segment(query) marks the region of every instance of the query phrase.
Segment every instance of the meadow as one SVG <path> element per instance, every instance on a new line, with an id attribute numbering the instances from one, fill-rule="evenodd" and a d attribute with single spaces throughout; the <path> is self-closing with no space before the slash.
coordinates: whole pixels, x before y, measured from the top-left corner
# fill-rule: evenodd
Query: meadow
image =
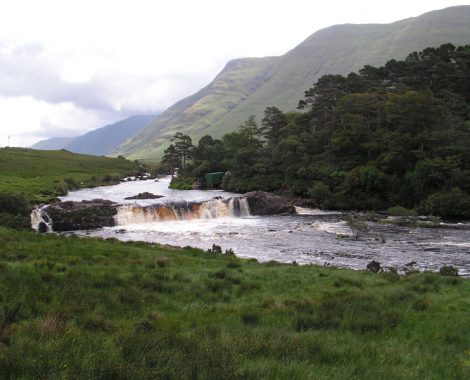
<path id="1" fill-rule="evenodd" d="M 22 196 L 30 203 L 50 202 L 60 195 L 66 194 L 68 190 L 85 187 L 114 183 L 126 175 L 133 174 L 138 168 L 138 164 L 127 160 L 76 154 L 65 150 L 53 151 L 44 151 L 22 148 L 1 148 L 0 153 L 0 193 L 8 193 Z"/>
<path id="2" fill-rule="evenodd" d="M 7 379 L 69 378 L 132 379 L 166 378 L 171 379 L 355 379 L 376 378 L 399 379 L 464 379 L 470 377 L 469 281 L 427 272 L 402 276 L 392 273 L 377 273 L 311 266 L 299 266 L 272 262 L 263 264 L 226 255 L 205 252 L 191 248 L 177 248 L 141 243 L 46 235 L 0 228 L 0 377 Z"/>
<path id="3" fill-rule="evenodd" d="M 58 196 L 65 195 L 70 190 L 86 187 L 92 187 L 117 183 L 123 177 L 137 173 L 144 169 L 137 163 L 122 159 L 75 154 L 64 150 L 56 151 L 44 151 L 22 148 L 0 148 L 0 225 L 16 228 L 29 228 L 30 224 L 29 219 L 30 209 L 35 205 L 43 203 L 50 203 L 56 201 Z"/>

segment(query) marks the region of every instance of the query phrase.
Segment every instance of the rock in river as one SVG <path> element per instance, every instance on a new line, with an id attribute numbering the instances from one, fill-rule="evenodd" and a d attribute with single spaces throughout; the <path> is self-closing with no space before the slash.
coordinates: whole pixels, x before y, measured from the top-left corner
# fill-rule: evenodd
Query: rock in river
<path id="1" fill-rule="evenodd" d="M 93 199 L 95 200 L 78 202 L 72 201 L 60 202 L 49 205 L 45 210 L 47 214 L 52 221 L 52 227 L 53 231 L 68 231 L 94 229 L 105 227 L 111 227 L 115 225 L 114 215 L 116 215 L 118 204 L 111 201 L 100 199 Z"/>
<path id="2" fill-rule="evenodd" d="M 156 195 L 152 193 L 148 192 L 142 192 L 144 193 L 140 193 L 134 196 L 124 198 L 127 200 L 137 200 L 154 199 L 158 199 L 164 197 L 161 195 Z"/>
<path id="3" fill-rule="evenodd" d="M 267 215 L 290 214 L 294 214 L 296 213 L 294 205 L 286 199 L 271 193 L 266 192 L 262 191 L 255 191 L 244 194 L 244 196 L 248 202 L 250 211 L 252 215 Z"/>

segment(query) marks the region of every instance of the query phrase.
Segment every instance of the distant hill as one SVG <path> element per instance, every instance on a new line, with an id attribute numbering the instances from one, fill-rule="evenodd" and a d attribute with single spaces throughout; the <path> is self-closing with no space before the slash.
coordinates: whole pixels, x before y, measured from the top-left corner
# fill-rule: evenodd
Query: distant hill
<path id="1" fill-rule="evenodd" d="M 42 140 L 31 146 L 32 149 L 41 150 L 59 150 L 63 149 L 68 145 L 73 142 L 76 138 L 77 137 L 55 137 L 57 138 L 53 138 Z"/>
<path id="2" fill-rule="evenodd" d="M 75 153 L 95 155 L 100 156 L 109 154 L 118 146 L 137 134 L 156 118 L 156 115 L 136 115 L 115 123 L 97 129 L 80 136 L 71 138 L 53 138 L 41 141 L 32 146 L 31 149 L 48 150 L 56 150 L 65 149 Z"/>
<path id="3" fill-rule="evenodd" d="M 470 43 L 470 6 L 459 6 L 431 12 L 415 17 L 388 24 L 375 24 L 357 25 L 349 24 L 332 26 L 316 32 L 299 45 L 281 57 L 254 58 L 231 61 L 209 85 L 193 95 L 178 102 L 155 119 L 148 127 L 114 151 L 113 155 L 121 154 L 131 158 L 145 158 L 160 157 L 169 140 L 178 131 L 189 134 L 195 141 L 207 133 L 217 138 L 228 132 L 235 130 L 252 114 L 257 115 L 259 120 L 267 106 L 276 106 L 284 111 L 294 110 L 305 91 L 323 74 L 345 74 L 359 69 L 366 64 L 381 65 L 391 58 L 402 59 L 411 52 L 448 42 L 458 45 Z"/>
<path id="4" fill-rule="evenodd" d="M 137 115 L 115 123 L 89 132 L 83 135 L 78 137 L 65 147 L 65 149 L 76 153 L 96 155 L 106 155 L 110 153 L 118 146 L 137 134 L 155 119 L 156 115 Z"/>

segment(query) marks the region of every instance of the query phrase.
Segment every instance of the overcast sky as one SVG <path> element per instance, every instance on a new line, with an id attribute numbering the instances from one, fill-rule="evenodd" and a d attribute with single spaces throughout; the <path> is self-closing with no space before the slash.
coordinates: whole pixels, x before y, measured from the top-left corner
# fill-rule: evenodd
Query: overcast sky
<path id="1" fill-rule="evenodd" d="M 386 23 L 419 15 L 431 10 L 470 3 L 446 0 L 406 1 L 381 1 L 247 0 L 228 1 L 222 0 L 168 0 L 164 1 L 138 0 L 75 0 L 2 0 L 0 10 L 0 146 L 6 145 L 10 134 L 12 146 L 28 146 L 42 139 L 60 136 L 74 136 L 135 114 L 143 114 L 161 111 L 180 99 L 193 93 L 211 81 L 229 59 L 252 56 L 282 55 L 317 30 L 334 24 L 349 23 Z"/>

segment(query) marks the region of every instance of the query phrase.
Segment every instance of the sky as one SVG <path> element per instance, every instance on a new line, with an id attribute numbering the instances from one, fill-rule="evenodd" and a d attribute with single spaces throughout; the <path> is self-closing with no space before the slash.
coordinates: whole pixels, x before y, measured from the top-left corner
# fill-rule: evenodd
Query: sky
<path id="1" fill-rule="evenodd" d="M 136 114 L 151 114 L 161 112 L 178 100 L 192 94 L 210 82 L 230 59 L 245 57 L 278 56 L 293 48 L 317 30 L 334 24 L 351 23 L 388 23 L 445 7 L 470 4 L 448 0 L 404 1 L 358 0 L 354 1 L 274 0 L 163 0 L 79 0 L 0 0 L 0 146 L 28 146 L 45 138 L 76 136 Z"/>

